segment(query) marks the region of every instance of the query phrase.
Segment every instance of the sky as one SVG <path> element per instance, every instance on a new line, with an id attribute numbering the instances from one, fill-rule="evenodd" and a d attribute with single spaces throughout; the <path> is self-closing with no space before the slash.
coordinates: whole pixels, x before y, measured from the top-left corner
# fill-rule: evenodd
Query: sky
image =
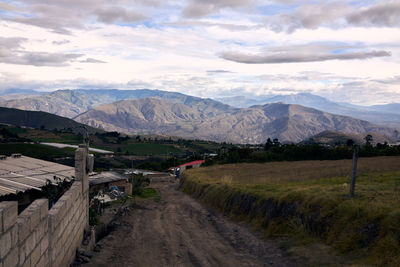
<path id="1" fill-rule="evenodd" d="M 400 102 L 400 0 L 377 1 L 369 0 L 338 1 L 320 0 L 308 1 L 278 0 L 69 0 L 0 0 L 0 90 L 31 89 L 42 91 L 52 91 L 60 89 L 95 88 L 139 89 L 146 88 L 179 92 L 196 96 L 213 98 L 236 96 L 256 97 L 305 92 L 316 94 L 335 101 L 364 105 Z"/>

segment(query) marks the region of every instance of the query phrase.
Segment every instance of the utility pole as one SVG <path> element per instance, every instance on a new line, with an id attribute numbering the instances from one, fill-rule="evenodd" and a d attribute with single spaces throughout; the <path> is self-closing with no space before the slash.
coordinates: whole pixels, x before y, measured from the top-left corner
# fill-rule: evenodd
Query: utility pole
<path id="1" fill-rule="evenodd" d="M 353 153 L 352 170 L 351 174 L 350 191 L 350 195 L 349 195 L 352 199 L 354 196 L 355 186 L 357 174 L 357 170 L 358 154 L 358 150 L 359 148 L 357 144 L 356 146 L 355 144 Z"/>

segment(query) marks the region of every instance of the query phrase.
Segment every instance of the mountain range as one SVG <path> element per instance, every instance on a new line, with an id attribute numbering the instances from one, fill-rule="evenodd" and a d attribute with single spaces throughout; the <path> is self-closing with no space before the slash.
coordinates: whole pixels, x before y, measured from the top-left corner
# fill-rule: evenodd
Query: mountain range
<path id="1" fill-rule="evenodd" d="M 239 143 L 263 143 L 268 137 L 278 138 L 282 141 L 297 142 L 326 130 L 340 131 L 345 133 L 362 134 L 369 132 L 378 132 L 389 139 L 395 137 L 394 129 L 385 126 L 400 126 L 400 111 L 396 109 L 399 104 L 394 104 L 379 106 L 363 107 L 342 103 L 336 103 L 312 94 L 301 94 L 281 96 L 271 96 L 267 98 L 252 99 L 248 101 L 243 97 L 224 98 L 219 101 L 195 97 L 179 93 L 156 90 L 143 89 L 137 90 L 87 90 L 80 89 L 76 90 L 60 90 L 45 94 L 24 96 L 18 95 L 12 96 L 8 95 L 0 97 L 0 106 L 28 110 L 40 110 L 70 118 L 82 123 L 107 130 L 114 130 L 127 133 L 150 133 Z M 375 122 L 375 124 L 359 118 Z"/>
<path id="2" fill-rule="evenodd" d="M 267 96 L 253 97 L 237 96 L 221 98 L 217 98 L 216 100 L 235 107 L 248 107 L 261 104 L 282 102 L 288 104 L 295 104 L 313 108 L 335 114 L 354 117 L 358 119 L 365 120 L 378 124 L 391 127 L 400 127 L 400 103 L 395 103 L 384 105 L 363 106 L 344 103 L 340 103 L 334 102 L 322 97 L 308 93 L 299 93 L 297 94 L 283 95 Z"/>
<path id="3" fill-rule="evenodd" d="M 323 131 L 330 130 L 359 134 L 369 132 L 378 132 L 388 137 L 393 136 L 394 129 L 378 126 L 368 122 L 344 116 L 336 115 L 298 105 L 293 105 L 278 103 L 254 106 L 248 108 L 236 109 L 223 105 L 215 105 L 204 110 L 201 102 L 193 103 L 189 106 L 182 103 L 175 103 L 156 98 L 145 98 L 143 99 L 124 100 L 96 107 L 76 117 L 76 121 L 98 128 L 129 133 L 152 133 L 218 141 L 226 141 L 236 143 L 263 143 L 268 137 L 277 138 L 282 141 L 291 142 L 297 142 Z"/>

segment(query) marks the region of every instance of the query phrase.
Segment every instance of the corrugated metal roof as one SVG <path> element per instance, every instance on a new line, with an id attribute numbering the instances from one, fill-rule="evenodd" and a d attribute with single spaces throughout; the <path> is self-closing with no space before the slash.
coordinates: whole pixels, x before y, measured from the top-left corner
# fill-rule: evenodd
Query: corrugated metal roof
<path id="1" fill-rule="evenodd" d="M 125 180 L 126 178 L 119 174 L 114 172 L 100 172 L 102 173 L 98 173 L 91 175 L 90 174 L 88 178 L 89 180 L 89 185 L 93 185 L 116 181 Z"/>
<path id="2" fill-rule="evenodd" d="M 46 185 L 46 181 L 49 180 L 56 184 L 56 181 L 52 178 L 56 176 L 62 179 L 71 179 L 74 174 L 74 168 L 72 167 L 59 164 L 52 162 L 37 159 L 24 156 L 19 157 L 7 157 L 6 159 L 0 160 L 0 196 L 10 194 L 16 194 L 21 191 L 23 192 L 30 189 L 40 190 L 42 186 Z"/>

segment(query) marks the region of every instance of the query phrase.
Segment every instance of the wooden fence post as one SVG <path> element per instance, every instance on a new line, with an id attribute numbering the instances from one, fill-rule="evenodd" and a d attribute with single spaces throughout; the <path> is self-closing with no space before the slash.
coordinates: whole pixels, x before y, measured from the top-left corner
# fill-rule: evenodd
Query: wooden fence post
<path id="1" fill-rule="evenodd" d="M 358 154 L 358 147 L 356 144 L 354 147 L 353 157 L 352 166 L 351 180 L 350 187 L 350 196 L 351 198 L 354 197 L 355 186 L 357 174 L 357 170 Z"/>

